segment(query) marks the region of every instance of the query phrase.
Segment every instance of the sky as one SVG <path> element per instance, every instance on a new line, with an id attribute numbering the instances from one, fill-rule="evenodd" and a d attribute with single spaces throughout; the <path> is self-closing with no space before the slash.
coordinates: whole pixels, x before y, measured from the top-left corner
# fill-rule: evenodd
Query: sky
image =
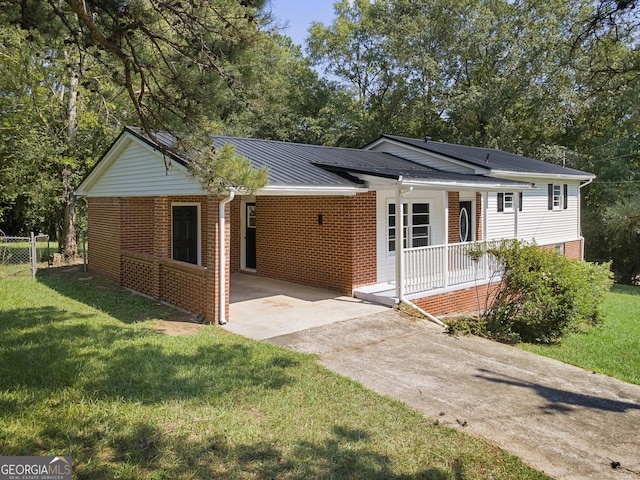
<path id="1" fill-rule="evenodd" d="M 333 5 L 336 0 L 270 0 L 269 4 L 273 15 L 276 19 L 277 23 L 281 25 L 289 25 L 281 33 L 290 37 L 294 43 L 302 46 L 307 35 L 307 31 L 313 21 L 317 21 L 329 25 L 333 18 Z"/>

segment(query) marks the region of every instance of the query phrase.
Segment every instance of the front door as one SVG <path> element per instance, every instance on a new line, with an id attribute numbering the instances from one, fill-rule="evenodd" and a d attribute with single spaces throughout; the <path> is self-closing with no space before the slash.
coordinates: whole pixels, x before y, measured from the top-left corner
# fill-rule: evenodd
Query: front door
<path id="1" fill-rule="evenodd" d="M 473 240 L 472 203 L 471 201 L 461 201 L 460 204 L 460 223 L 459 221 L 460 229 L 460 242 L 469 242 Z"/>
<path id="2" fill-rule="evenodd" d="M 248 269 L 256 269 L 256 210 L 255 203 L 247 203 L 246 206 L 245 249 L 246 254 L 245 261 L 245 267 Z"/>

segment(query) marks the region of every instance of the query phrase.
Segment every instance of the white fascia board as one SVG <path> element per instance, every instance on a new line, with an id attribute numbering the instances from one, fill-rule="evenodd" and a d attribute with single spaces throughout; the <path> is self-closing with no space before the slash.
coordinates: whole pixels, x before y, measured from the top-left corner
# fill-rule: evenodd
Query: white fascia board
<path id="1" fill-rule="evenodd" d="M 403 180 L 401 184 L 404 186 L 421 187 L 446 191 L 500 191 L 517 191 L 533 189 L 535 187 L 530 183 L 523 185 L 521 182 L 517 183 L 512 183 L 508 181 L 486 184 L 470 182 L 447 181 L 441 180 L 417 180 L 411 179 L 409 180 Z"/>
<path id="2" fill-rule="evenodd" d="M 532 182 L 514 181 L 519 183 L 514 183 L 508 180 L 496 179 L 497 181 L 487 184 L 472 182 L 462 182 L 454 180 L 425 179 L 409 178 L 398 179 L 381 177 L 376 177 L 369 175 L 358 175 L 365 183 L 371 191 L 384 190 L 397 185 L 434 190 L 447 191 L 517 191 L 526 190 L 534 188 Z"/>
<path id="3" fill-rule="evenodd" d="M 531 173 L 508 171 L 504 171 L 492 170 L 488 176 L 496 178 L 510 178 L 516 180 L 531 182 L 535 180 L 564 180 L 583 181 L 593 179 L 597 176 L 586 173 L 584 175 L 564 174 L 535 173 Z"/>
<path id="4" fill-rule="evenodd" d="M 364 150 L 370 150 L 374 147 L 384 143 L 389 143 L 421 154 L 427 156 L 431 156 L 437 159 L 444 161 L 472 170 L 474 174 L 488 174 L 491 169 L 481 167 L 440 154 L 430 151 L 388 138 L 381 138 L 362 148 Z"/>
<path id="5" fill-rule="evenodd" d="M 351 196 L 369 191 L 369 188 L 359 187 L 339 187 L 299 185 L 269 185 L 257 191 L 255 194 L 262 196 L 289 196 L 293 195 L 308 196 L 331 196 L 335 195 L 342 196 Z"/>

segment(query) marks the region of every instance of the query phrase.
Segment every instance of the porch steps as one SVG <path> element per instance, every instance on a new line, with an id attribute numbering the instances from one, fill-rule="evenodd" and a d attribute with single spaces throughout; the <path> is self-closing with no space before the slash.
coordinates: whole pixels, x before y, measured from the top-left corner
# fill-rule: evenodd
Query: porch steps
<path id="1" fill-rule="evenodd" d="M 388 306 L 392 307 L 398 304 L 398 300 L 396 294 L 395 285 L 392 283 L 385 283 L 383 284 L 379 284 L 361 287 L 353 290 L 353 297 L 369 302 Z"/>

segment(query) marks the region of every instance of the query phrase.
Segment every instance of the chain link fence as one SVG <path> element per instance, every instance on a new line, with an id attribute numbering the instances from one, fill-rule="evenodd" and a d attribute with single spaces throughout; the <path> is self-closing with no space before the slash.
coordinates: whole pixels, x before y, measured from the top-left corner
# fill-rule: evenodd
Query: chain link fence
<path id="1" fill-rule="evenodd" d="M 30 237 L 10 236 L 6 235 L 0 231 L 0 278 L 16 276 L 26 276 L 30 275 L 35 277 L 38 269 L 49 265 L 52 259 L 50 252 L 49 241 L 49 236 L 43 234 L 35 235 L 31 233 Z"/>

